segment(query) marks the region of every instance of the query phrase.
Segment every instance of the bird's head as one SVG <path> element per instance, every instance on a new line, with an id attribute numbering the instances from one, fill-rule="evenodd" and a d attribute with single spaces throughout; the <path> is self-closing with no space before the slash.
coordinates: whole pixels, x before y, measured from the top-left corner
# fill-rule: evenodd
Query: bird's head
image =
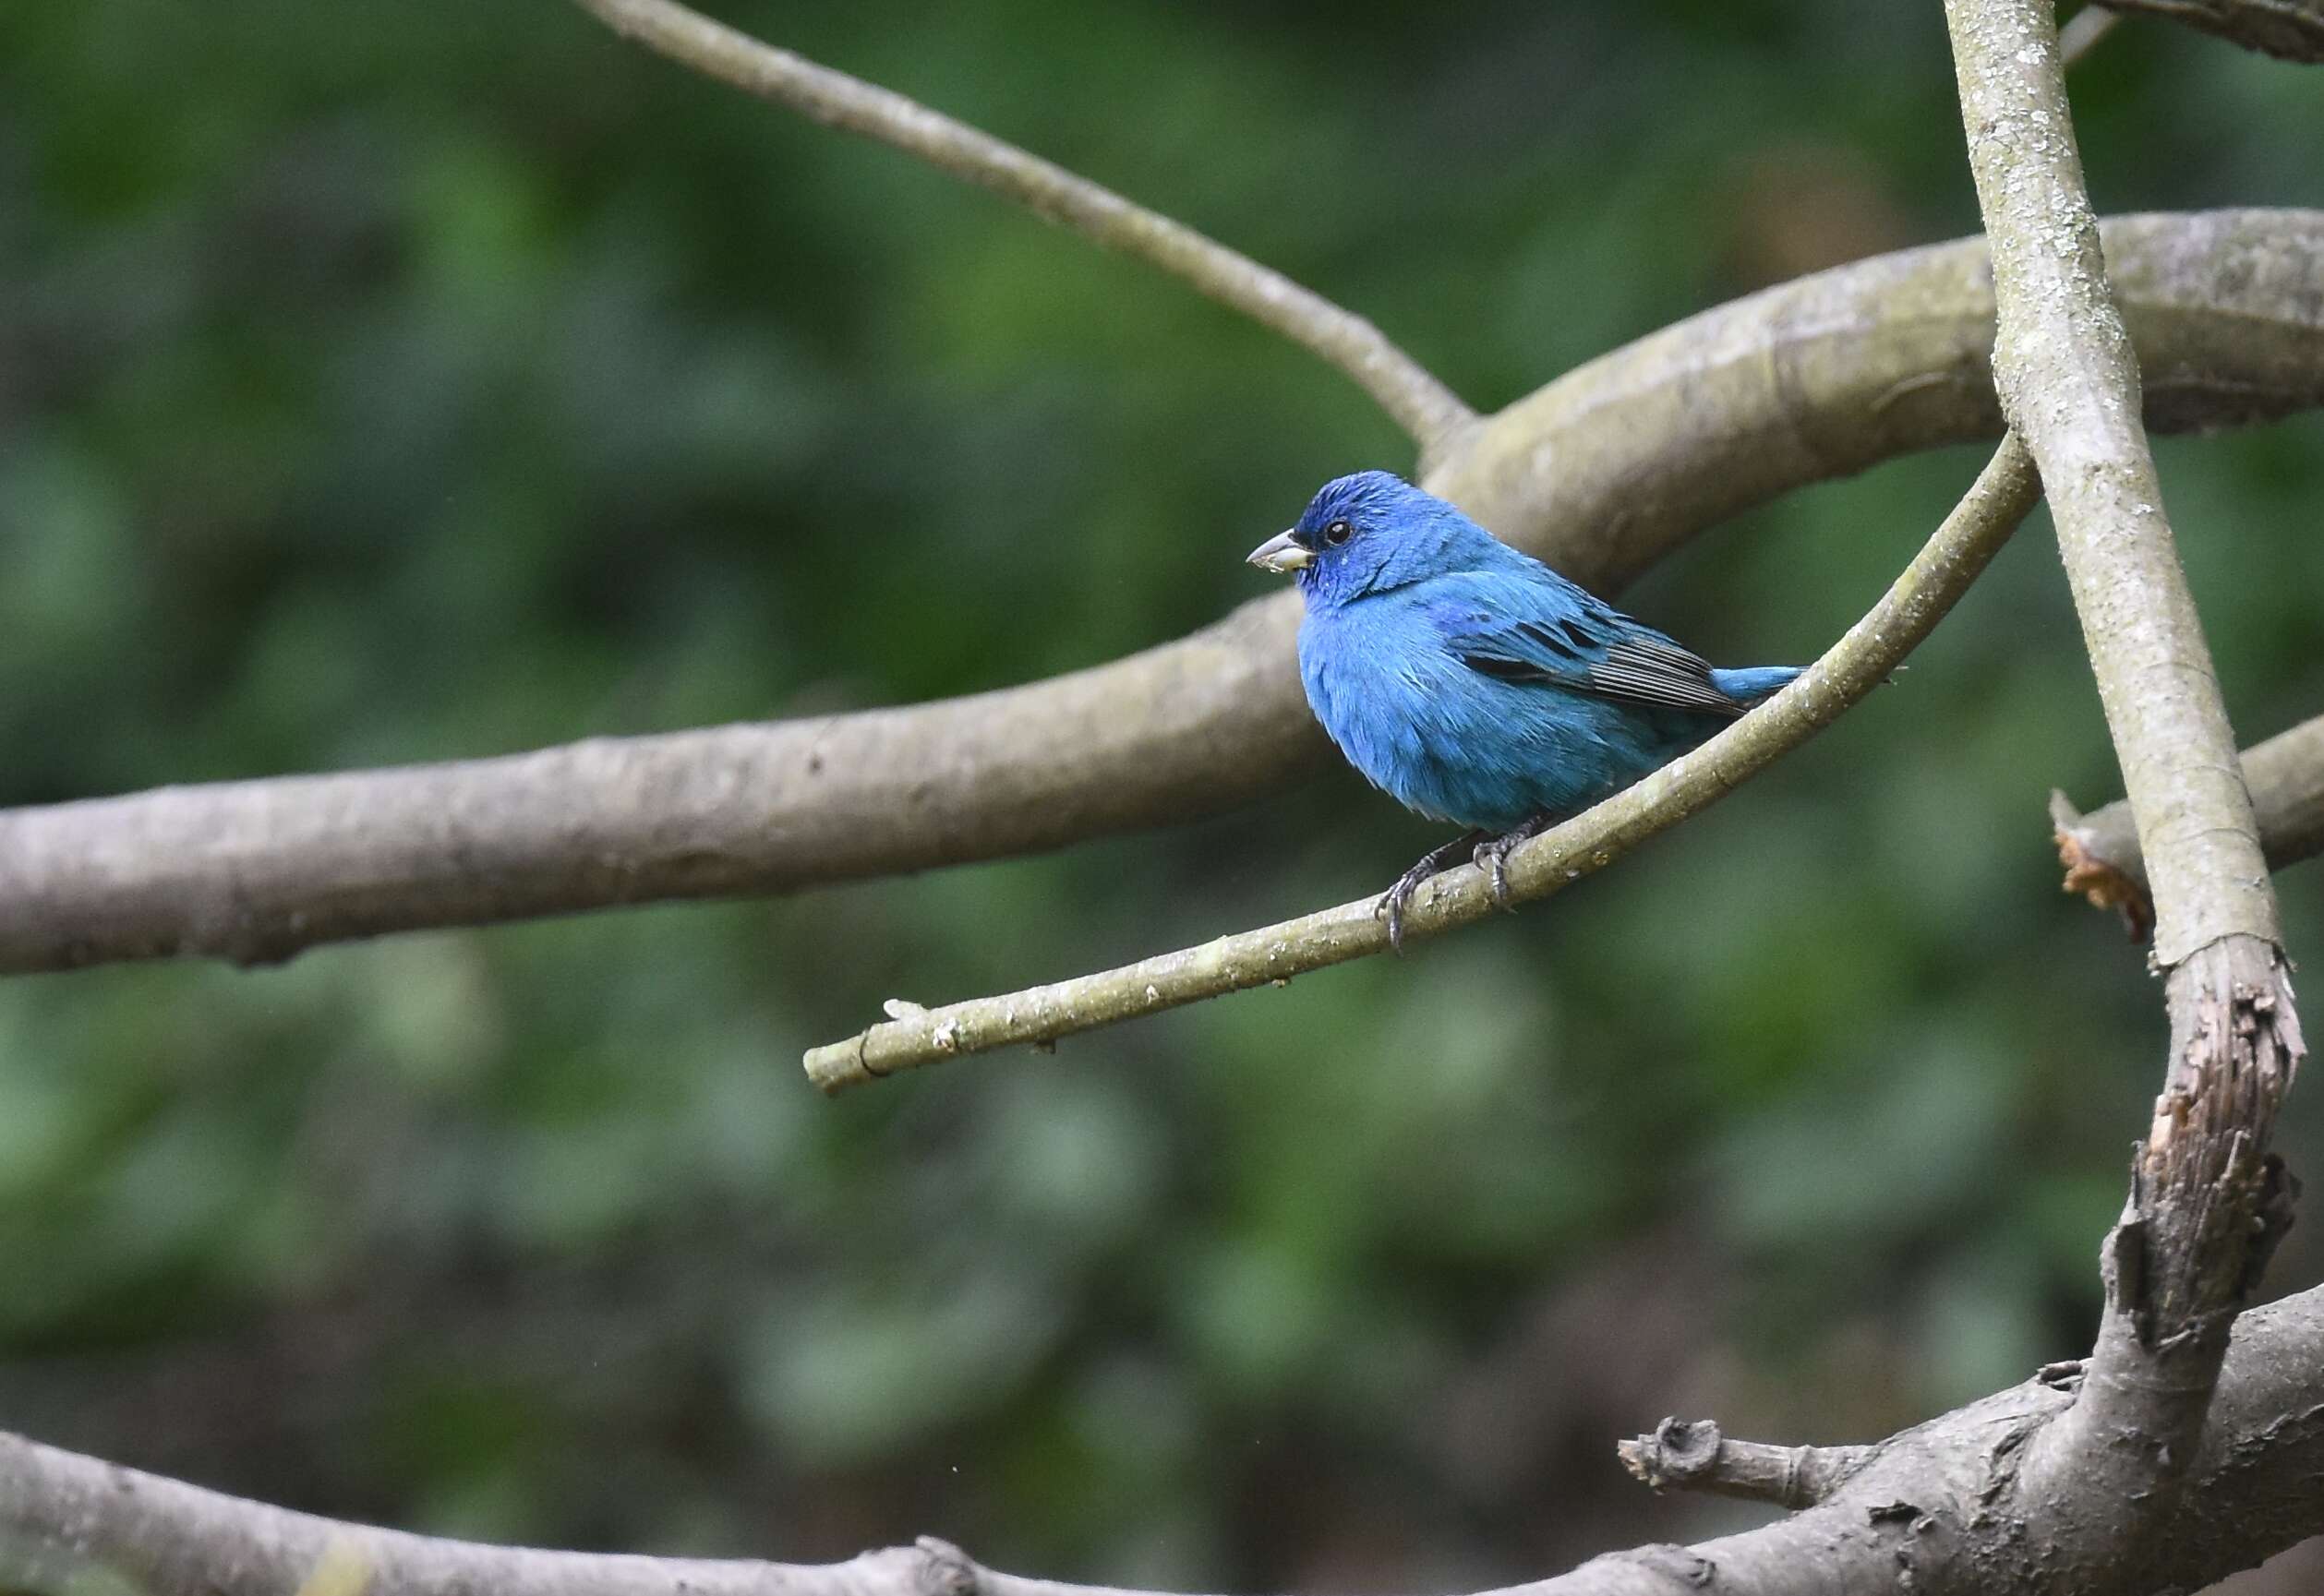
<path id="1" fill-rule="evenodd" d="M 1478 568 L 1507 549 L 1456 508 L 1384 471 L 1368 471 L 1335 479 L 1319 491 L 1293 527 L 1262 545 L 1247 557 L 1248 563 L 1276 573 L 1294 573 L 1308 602 L 1332 605 L 1448 572 Z"/>

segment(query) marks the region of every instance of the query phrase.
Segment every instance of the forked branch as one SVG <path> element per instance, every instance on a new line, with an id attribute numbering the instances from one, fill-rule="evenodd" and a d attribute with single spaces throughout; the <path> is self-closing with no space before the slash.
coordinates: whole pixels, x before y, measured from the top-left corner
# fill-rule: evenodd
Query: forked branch
<path id="1" fill-rule="evenodd" d="M 2294 1184 L 2267 1149 L 2276 1113 L 2304 1052 L 2258 827 L 2202 629 L 2181 570 L 2143 424 L 2138 361 L 2113 296 L 2081 172 L 2050 0 L 1945 0 L 1971 168 L 1993 249 L 1998 318 L 1993 366 L 2004 410 L 2038 461 L 2153 892 L 2156 961 L 2165 970 L 2172 1050 L 2149 1135 L 2135 1156 L 2130 1199 L 2102 1254 L 2107 1309 L 2075 1404 L 2030 1442 L 2012 1489 L 2031 1497 L 2074 1484 L 2100 1489 L 2117 1510 L 2067 1526 L 2061 1551 L 2128 1569 L 2149 1557 L 2203 1429 L 2231 1327 L 2289 1221 Z"/>

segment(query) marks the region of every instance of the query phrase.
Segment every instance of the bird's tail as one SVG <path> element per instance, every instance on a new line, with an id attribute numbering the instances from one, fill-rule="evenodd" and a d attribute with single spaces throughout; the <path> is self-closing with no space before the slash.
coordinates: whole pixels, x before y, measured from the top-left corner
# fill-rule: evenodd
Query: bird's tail
<path id="1" fill-rule="evenodd" d="M 1754 704 L 1773 694 L 1800 675 L 1800 667 L 1771 666 L 1726 669 L 1714 668 L 1710 673 L 1713 685 L 1726 695 L 1744 704 Z"/>

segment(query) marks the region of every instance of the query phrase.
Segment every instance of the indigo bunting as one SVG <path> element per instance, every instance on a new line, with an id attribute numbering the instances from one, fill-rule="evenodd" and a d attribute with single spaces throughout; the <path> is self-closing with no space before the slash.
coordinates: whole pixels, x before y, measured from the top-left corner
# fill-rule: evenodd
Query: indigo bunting
<path id="1" fill-rule="evenodd" d="M 1797 667 L 1719 669 L 1494 536 L 1453 506 L 1385 472 L 1368 471 L 1333 480 L 1317 494 L 1294 526 L 1252 551 L 1248 562 L 1275 573 L 1294 572 L 1306 607 L 1297 643 L 1302 678 L 1312 711 L 1342 752 L 1373 784 L 1425 817 L 1469 828 L 1468 834 L 1431 851 L 1396 882 L 1380 902 L 1392 946 L 1401 951 L 1403 911 L 1418 886 L 1467 854 L 1488 874 L 1495 901 L 1509 907 L 1504 858 L 1517 843 L 1636 780 L 1698 743 L 1798 676 Z"/>

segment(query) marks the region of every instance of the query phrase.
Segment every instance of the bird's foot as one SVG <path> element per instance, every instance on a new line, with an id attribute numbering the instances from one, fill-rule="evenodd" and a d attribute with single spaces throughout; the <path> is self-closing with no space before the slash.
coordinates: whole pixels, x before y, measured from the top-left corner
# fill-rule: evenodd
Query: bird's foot
<path id="1" fill-rule="evenodd" d="M 1474 854 L 1485 845 L 1481 840 L 1486 834 L 1474 832 L 1432 850 L 1400 876 L 1375 906 L 1375 917 L 1385 918 L 1391 950 L 1401 957 L 1404 912 L 1420 886 L 1452 865 L 1464 854 Z"/>
<path id="2" fill-rule="evenodd" d="M 1517 846 L 1540 833 L 1552 823 L 1554 816 L 1543 814 L 1529 819 L 1504 834 L 1488 838 L 1474 846 L 1474 863 L 1487 874 L 1490 893 L 1496 905 L 1507 912 L 1515 912 L 1508 884 L 1505 864 L 1508 854 Z"/>

